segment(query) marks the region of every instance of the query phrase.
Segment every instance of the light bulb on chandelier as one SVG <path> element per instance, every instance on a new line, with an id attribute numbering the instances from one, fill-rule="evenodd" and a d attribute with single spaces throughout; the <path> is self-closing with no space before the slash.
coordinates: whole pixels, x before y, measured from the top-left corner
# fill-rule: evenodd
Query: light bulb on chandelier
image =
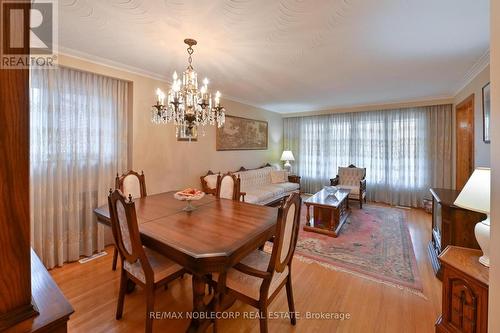
<path id="1" fill-rule="evenodd" d="M 179 129 L 184 130 L 186 135 L 190 138 L 194 135 L 196 129 L 209 125 L 220 127 L 224 125 L 225 119 L 225 108 L 220 104 L 221 94 L 218 90 L 213 101 L 212 96 L 208 89 L 209 79 L 204 77 L 202 87 L 198 90 L 198 76 L 192 65 L 192 55 L 194 51 L 192 47 L 198 43 L 192 39 L 185 39 L 184 41 L 189 47 L 187 48 L 188 56 L 188 65 L 182 76 L 182 81 L 175 70 L 172 76 L 172 83 L 167 95 L 159 88 L 156 91 L 157 99 L 156 103 L 152 108 L 151 121 L 156 124 L 162 124 L 173 123 L 176 127 L 176 136 Z"/>

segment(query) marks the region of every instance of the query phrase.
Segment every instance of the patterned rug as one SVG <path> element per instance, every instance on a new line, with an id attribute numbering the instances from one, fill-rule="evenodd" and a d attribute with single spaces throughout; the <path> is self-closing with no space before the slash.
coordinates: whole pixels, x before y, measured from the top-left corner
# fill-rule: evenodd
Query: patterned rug
<path id="1" fill-rule="evenodd" d="M 423 289 L 419 274 L 410 234 L 406 222 L 406 210 L 385 206 L 369 204 L 365 205 L 362 210 L 355 204 L 351 204 L 351 213 L 341 230 L 339 236 L 335 238 L 312 232 L 303 231 L 302 227 L 305 223 L 306 206 L 302 207 L 301 226 L 296 251 L 296 258 L 306 262 L 315 262 L 330 269 L 346 272 L 367 279 L 399 288 L 408 290 L 423 297 Z"/>

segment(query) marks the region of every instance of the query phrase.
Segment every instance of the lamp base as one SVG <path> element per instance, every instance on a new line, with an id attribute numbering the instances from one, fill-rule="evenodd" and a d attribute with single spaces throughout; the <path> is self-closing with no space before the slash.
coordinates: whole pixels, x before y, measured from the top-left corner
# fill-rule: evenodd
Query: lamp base
<path id="1" fill-rule="evenodd" d="M 479 245 L 483 253 L 483 256 L 479 258 L 479 262 L 488 268 L 490 265 L 489 255 L 490 235 L 490 220 L 488 215 L 486 220 L 480 222 L 476 224 L 475 229 L 475 235 Z"/>
<path id="2" fill-rule="evenodd" d="M 287 160 L 284 165 L 284 169 L 288 172 L 291 172 L 291 165 L 290 161 Z"/>
<path id="3" fill-rule="evenodd" d="M 487 257 L 483 255 L 483 256 L 479 258 L 479 262 L 485 266 L 488 267 L 490 267 L 490 262 L 489 257 Z"/>

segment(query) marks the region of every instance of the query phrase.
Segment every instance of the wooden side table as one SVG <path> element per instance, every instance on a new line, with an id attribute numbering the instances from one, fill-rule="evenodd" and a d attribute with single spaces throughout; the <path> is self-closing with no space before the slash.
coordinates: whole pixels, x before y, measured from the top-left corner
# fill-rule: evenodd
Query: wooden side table
<path id="1" fill-rule="evenodd" d="M 301 177 L 297 175 L 288 175 L 288 181 L 292 183 L 296 183 L 299 184 L 299 190 L 301 194 L 302 192 L 302 190 L 300 188 L 300 183 Z"/>
<path id="2" fill-rule="evenodd" d="M 295 183 L 300 184 L 300 181 L 301 177 L 297 175 L 289 175 L 288 177 L 288 181 L 292 183 Z"/>
<path id="3" fill-rule="evenodd" d="M 448 246 L 442 253 L 439 258 L 443 267 L 443 280 L 442 315 L 437 319 L 435 333 L 487 333 L 488 319 L 488 289 L 489 269 L 478 262 L 478 259 L 483 253 L 479 250 L 454 246 Z"/>

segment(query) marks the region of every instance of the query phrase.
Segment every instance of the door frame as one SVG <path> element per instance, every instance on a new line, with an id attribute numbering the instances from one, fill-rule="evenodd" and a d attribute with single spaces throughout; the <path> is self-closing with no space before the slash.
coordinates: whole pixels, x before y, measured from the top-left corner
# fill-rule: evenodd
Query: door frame
<path id="1" fill-rule="evenodd" d="M 458 169 L 458 132 L 459 124 L 457 120 L 458 113 L 457 110 L 462 107 L 466 104 L 471 103 L 472 107 L 472 119 L 471 123 L 472 129 L 472 138 L 471 143 L 472 157 L 471 161 L 473 170 L 475 167 L 475 94 L 473 93 L 467 97 L 455 106 L 455 148 L 455 188 L 458 189 L 458 174 L 459 176 Z"/>

